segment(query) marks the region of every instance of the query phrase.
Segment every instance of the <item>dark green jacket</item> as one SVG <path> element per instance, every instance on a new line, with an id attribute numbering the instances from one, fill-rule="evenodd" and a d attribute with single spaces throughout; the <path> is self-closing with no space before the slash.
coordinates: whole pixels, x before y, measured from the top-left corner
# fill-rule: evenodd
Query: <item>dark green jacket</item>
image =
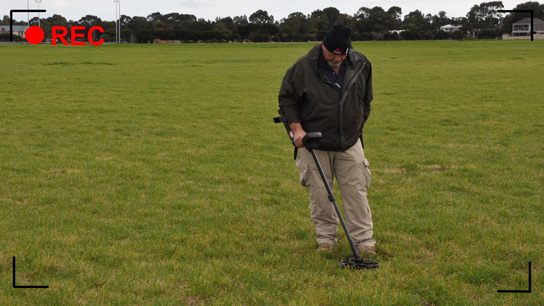
<path id="1" fill-rule="evenodd" d="M 352 49 L 348 52 L 342 99 L 339 100 L 338 94 L 334 86 L 320 71 L 318 62 L 319 56 L 322 51 L 320 43 L 296 62 L 292 67 L 288 69 L 283 79 L 279 95 L 279 106 L 288 124 L 299 121 L 306 132 L 321 132 L 323 136 L 318 149 L 333 151 L 344 151 L 354 145 L 362 134 L 362 128 L 370 113 L 370 106 L 373 98 L 372 81 L 372 70 L 370 61 L 362 54 Z"/>

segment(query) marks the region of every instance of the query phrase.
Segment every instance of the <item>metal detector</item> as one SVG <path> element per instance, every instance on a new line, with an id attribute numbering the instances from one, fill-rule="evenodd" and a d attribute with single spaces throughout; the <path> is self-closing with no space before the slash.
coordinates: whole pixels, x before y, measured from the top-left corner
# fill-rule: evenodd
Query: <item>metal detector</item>
<path id="1" fill-rule="evenodd" d="M 347 257 L 345 261 L 340 261 L 339 266 L 343 268 L 360 269 L 370 269 L 377 268 L 381 265 L 377 262 L 364 260 L 360 255 L 354 243 L 337 204 L 331 188 L 322 169 L 322 167 L 315 152 L 318 147 L 322 136 L 321 132 L 311 132 L 306 134 L 302 141 L 305 148 L 311 153 L 328 193 L 329 199 L 332 203 L 346 235 L 353 253 L 353 256 Z M 294 145 L 293 134 L 283 116 L 280 110 L 280 116 L 273 119 L 275 123 L 283 123 L 287 131 L 293 145 Z M 295 160 L 296 158 L 296 148 L 295 150 Z"/>

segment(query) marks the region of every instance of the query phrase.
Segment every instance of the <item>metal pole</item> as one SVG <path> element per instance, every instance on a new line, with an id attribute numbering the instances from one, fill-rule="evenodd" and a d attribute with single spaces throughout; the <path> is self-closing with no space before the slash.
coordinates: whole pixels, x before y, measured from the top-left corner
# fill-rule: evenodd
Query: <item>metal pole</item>
<path id="1" fill-rule="evenodd" d="M 116 43 L 119 43 L 120 45 L 121 39 L 121 22 L 120 18 L 121 14 L 120 9 L 120 0 L 114 0 L 114 2 L 116 6 Z"/>
<path id="2" fill-rule="evenodd" d="M 38 27 L 40 27 L 40 14 L 38 11 Z M 34 0 L 37 2 L 38 6 L 38 9 L 39 11 L 40 3 L 42 0 Z"/>
<path id="3" fill-rule="evenodd" d="M 28 27 L 30 27 L 29 18 L 29 12 L 27 12 L 27 19 Z M 27 10 L 30 10 L 29 5 L 29 0 L 27 0 Z"/>
<path id="4" fill-rule="evenodd" d="M 329 196 L 329 201 L 333 204 L 334 208 L 346 235 L 352 251 L 354 256 L 356 260 L 361 260 L 360 255 L 354 243 L 337 204 L 331 188 L 323 171 L 321 165 L 313 148 L 309 149 L 309 150 L 314 160 L 324 184 Z"/>
<path id="5" fill-rule="evenodd" d="M 535 40 L 534 39 L 534 31 L 533 33 L 534 21 L 533 19 L 534 15 L 534 11 L 532 10 L 530 11 L 531 15 L 531 30 L 530 28 L 531 34 L 531 41 Z"/>
<path id="6" fill-rule="evenodd" d="M 115 32 L 116 38 L 115 36 L 115 41 L 117 44 L 117 4 L 116 0 L 113 0 L 115 7 L 115 26 L 116 34 Z"/>
<path id="7" fill-rule="evenodd" d="M 121 3 L 120 0 L 119 1 L 119 24 L 118 22 L 119 30 L 119 43 L 121 43 L 121 19 L 120 21 L 121 14 L 120 7 Z"/>

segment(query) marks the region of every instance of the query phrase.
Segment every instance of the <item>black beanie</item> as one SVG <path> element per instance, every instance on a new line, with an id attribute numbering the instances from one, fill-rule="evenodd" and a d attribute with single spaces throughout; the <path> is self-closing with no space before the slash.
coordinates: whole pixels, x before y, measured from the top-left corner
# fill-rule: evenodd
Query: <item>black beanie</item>
<path id="1" fill-rule="evenodd" d="M 351 34 L 352 30 L 348 27 L 343 25 L 336 25 L 328 31 L 323 41 L 325 48 L 329 51 L 335 54 L 342 55 L 347 54 L 349 48 L 351 48 Z"/>

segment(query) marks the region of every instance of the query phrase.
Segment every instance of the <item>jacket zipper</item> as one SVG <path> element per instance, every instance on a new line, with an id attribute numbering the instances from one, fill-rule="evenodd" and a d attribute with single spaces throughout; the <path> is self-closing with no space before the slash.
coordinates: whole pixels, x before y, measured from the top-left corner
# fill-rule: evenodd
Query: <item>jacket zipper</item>
<path id="1" fill-rule="evenodd" d="M 339 101 L 340 106 L 339 113 L 339 120 L 340 142 L 340 148 L 343 153 L 345 150 L 345 143 L 343 127 L 343 105 L 345 101 L 344 92 L 348 90 L 351 85 L 353 85 L 354 81 L 359 74 L 364 68 L 367 62 L 363 62 L 353 75 L 350 80 L 349 79 L 346 87 L 344 85 L 342 98 Z M 316 65 L 316 71 L 320 77 L 323 82 L 331 85 L 336 92 L 334 86 L 321 72 L 318 65 Z"/>
<path id="2" fill-rule="evenodd" d="M 364 68 L 367 62 L 363 62 L 353 75 L 350 80 L 348 80 L 347 86 L 344 87 L 343 92 L 342 98 L 340 101 L 339 127 L 340 135 L 340 147 L 342 152 L 346 151 L 345 150 L 345 143 L 343 127 L 343 106 L 345 102 L 345 97 L 347 97 L 343 94 L 351 87 L 356 79 L 356 75 L 357 76 L 361 73 Z"/>

